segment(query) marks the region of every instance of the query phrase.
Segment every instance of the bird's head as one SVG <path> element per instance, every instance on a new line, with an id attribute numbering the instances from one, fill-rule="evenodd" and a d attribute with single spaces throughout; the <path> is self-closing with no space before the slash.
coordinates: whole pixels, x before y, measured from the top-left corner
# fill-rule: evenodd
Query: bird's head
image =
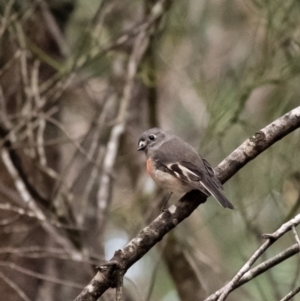
<path id="1" fill-rule="evenodd" d="M 149 149 L 159 145 L 163 142 L 166 137 L 166 133 L 161 130 L 162 129 L 156 128 L 151 128 L 143 133 L 140 138 L 138 144 L 138 151 L 144 151 L 147 153 Z"/>

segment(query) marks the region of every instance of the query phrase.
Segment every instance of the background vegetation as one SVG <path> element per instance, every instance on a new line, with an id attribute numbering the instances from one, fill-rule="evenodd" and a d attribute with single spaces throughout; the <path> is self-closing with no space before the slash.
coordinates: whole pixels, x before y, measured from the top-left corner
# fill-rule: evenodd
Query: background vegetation
<path id="1" fill-rule="evenodd" d="M 94 275 L 94 266 L 110 258 L 117 249 L 122 247 L 158 214 L 164 194 L 145 173 L 143 154 L 136 152 L 138 138 L 143 131 L 155 125 L 172 131 L 194 146 L 214 166 L 251 135 L 300 103 L 300 1 L 233 0 L 175 1 L 102 0 L 0 0 L 0 135 L 1 139 L 0 198 L 0 294 L 4 300 L 73 300 Z M 127 300 L 203 300 L 229 280 L 262 242 L 261 234 L 272 232 L 298 212 L 300 202 L 299 131 L 295 131 L 266 151 L 243 169 L 225 185 L 226 195 L 236 207 L 236 211 L 224 210 L 211 198 L 128 271 L 124 283 Z M 299 285 L 299 254 L 270 270 L 233 293 L 229 300 L 278 300 Z M 266 254 L 264 259 L 271 257 L 295 243 L 292 233 L 279 240 Z M 109 291 L 102 300 L 110 300 L 114 293 Z"/>

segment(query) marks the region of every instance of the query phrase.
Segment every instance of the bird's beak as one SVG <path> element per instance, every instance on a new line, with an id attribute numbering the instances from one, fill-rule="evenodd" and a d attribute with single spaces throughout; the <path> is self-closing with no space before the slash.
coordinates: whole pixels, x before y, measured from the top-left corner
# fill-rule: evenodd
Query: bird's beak
<path id="1" fill-rule="evenodd" d="M 146 145 L 145 141 L 140 141 L 138 147 L 137 151 L 141 151 L 145 149 Z"/>

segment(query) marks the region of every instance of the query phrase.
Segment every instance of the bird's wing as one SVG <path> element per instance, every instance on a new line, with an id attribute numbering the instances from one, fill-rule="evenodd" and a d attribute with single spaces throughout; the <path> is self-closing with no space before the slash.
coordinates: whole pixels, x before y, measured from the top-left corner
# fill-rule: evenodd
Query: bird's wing
<path id="1" fill-rule="evenodd" d="M 182 178 L 185 181 L 200 181 L 203 177 L 205 175 L 209 176 L 210 174 L 214 174 L 213 170 L 207 161 L 204 161 L 198 154 L 193 147 L 188 144 L 176 136 L 173 136 L 154 150 L 151 154 L 156 162 L 156 167 L 163 171 L 169 172 L 176 175 L 178 178 Z"/>
<path id="2" fill-rule="evenodd" d="M 234 209 L 233 205 L 229 201 L 226 197 L 222 192 L 223 187 L 221 183 L 215 175 L 215 173 L 213 169 L 207 161 L 202 159 L 206 169 L 205 171 L 197 169 L 197 166 L 189 162 L 182 161 L 180 165 L 181 169 L 186 168 L 185 171 L 192 175 L 188 178 L 192 181 L 196 181 L 196 183 L 200 183 L 224 208 Z M 197 184 L 192 185 L 197 188 Z"/>
<path id="3" fill-rule="evenodd" d="M 233 205 L 228 200 L 222 192 L 222 185 L 215 175 L 214 171 L 210 164 L 197 153 L 194 148 L 177 137 L 173 137 L 161 145 L 154 151 L 153 156 L 156 163 L 156 167 L 163 171 L 174 175 L 195 189 L 199 189 L 208 195 L 211 194 L 223 207 L 227 207 L 233 209 Z"/>
<path id="4" fill-rule="evenodd" d="M 187 161 L 174 162 L 170 163 L 164 165 L 164 171 L 174 175 L 195 189 L 198 189 L 208 195 L 212 195 L 224 208 L 234 209 L 233 205 L 230 202 L 222 192 L 222 185 L 215 175 L 214 171 L 206 160 L 202 162 L 205 165 L 205 169 L 200 169 L 192 163 Z"/>

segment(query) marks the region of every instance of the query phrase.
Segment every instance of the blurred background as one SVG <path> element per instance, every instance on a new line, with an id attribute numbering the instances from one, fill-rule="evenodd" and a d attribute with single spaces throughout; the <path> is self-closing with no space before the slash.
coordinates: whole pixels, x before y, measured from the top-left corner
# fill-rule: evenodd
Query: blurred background
<path id="1" fill-rule="evenodd" d="M 173 132 L 194 146 L 214 167 L 245 140 L 266 125 L 300 104 L 300 1 L 230 0 L 179 1 L 129 0 L 0 0 L 0 136 L 1 140 L 0 199 L 0 299 L 13 301 L 26 300 L 46 301 L 73 300 L 95 274 L 94 266 L 107 260 L 159 214 L 165 192 L 160 190 L 145 172 L 145 156 L 136 151 L 139 137 L 144 130 L 156 126 Z M 211 198 L 129 270 L 124 280 L 126 300 L 202 300 L 227 282 L 262 243 L 261 234 L 274 232 L 279 226 L 299 212 L 300 195 L 299 130 L 274 145 L 241 170 L 224 185 L 226 196 L 236 206 L 234 211 L 223 209 Z M 299 283 L 299 256 L 295 256 L 243 286 L 229 296 L 230 300 L 279 300 Z M 262 258 L 267 259 L 295 243 L 291 232 L 281 238 Z M 100 300 L 114 300 L 114 290 L 109 290 Z"/>

